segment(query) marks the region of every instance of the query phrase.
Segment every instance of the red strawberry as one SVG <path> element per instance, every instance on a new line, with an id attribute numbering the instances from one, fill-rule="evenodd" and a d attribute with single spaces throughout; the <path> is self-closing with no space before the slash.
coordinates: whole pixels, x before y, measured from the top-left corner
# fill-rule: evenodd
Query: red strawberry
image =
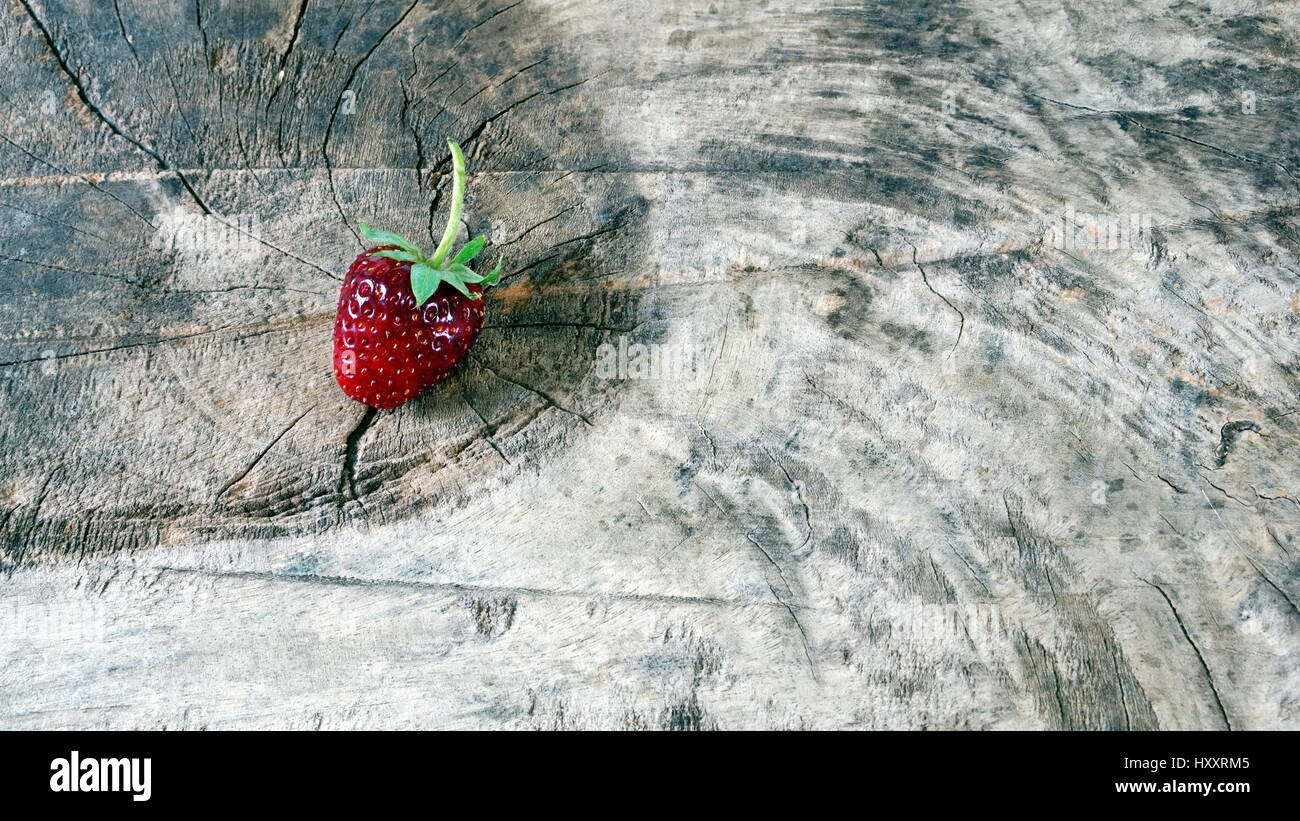
<path id="1" fill-rule="evenodd" d="M 448 224 L 438 248 L 429 256 L 399 235 L 371 230 L 364 222 L 359 225 L 363 234 L 377 245 L 358 256 L 349 268 L 341 288 L 334 331 L 333 365 L 339 386 L 351 398 L 374 408 L 391 409 L 402 405 L 446 376 L 466 355 L 484 323 L 483 288 L 497 280 L 501 263 L 485 278 L 465 266 L 484 247 L 484 236 L 468 242 L 448 263 L 447 258 L 458 227 L 464 192 L 464 159 L 458 144 L 450 142 L 453 158 L 453 199 Z"/>

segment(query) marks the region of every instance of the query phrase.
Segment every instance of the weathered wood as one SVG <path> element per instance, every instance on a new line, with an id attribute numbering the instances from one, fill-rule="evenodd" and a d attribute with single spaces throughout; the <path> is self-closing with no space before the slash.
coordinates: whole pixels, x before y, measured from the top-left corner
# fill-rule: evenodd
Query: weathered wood
<path id="1" fill-rule="evenodd" d="M 9 0 L 0 32 L 0 398 L 0 694 L 0 727 L 1300 728 L 1300 457 L 1300 272 L 1297 29 L 1281 4 L 1247 3 L 1230 12 L 1153 3 L 833 2 L 178 2 Z M 396 413 L 367 414 L 333 385 L 328 349 L 338 279 L 359 246 L 357 218 L 433 241 L 444 206 L 447 137 L 465 144 L 471 169 L 466 230 L 490 235 L 510 274 L 490 296 L 488 326 L 465 367 Z M 1149 218 L 1147 234 L 1097 249 L 1060 241 L 1064 213 Z"/>

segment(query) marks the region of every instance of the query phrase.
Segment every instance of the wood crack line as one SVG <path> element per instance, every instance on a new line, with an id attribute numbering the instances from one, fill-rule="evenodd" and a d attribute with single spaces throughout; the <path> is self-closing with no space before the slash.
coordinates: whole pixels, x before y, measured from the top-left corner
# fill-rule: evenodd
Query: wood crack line
<path id="1" fill-rule="evenodd" d="M 715 607 L 740 609 L 754 607 L 773 608 L 781 606 L 770 601 L 730 599 L 717 597 L 625 592 L 607 592 L 537 588 L 521 586 L 474 585 L 460 583 L 382 579 L 367 579 L 358 577 L 311 574 L 289 574 L 259 571 L 217 570 L 169 566 L 154 568 L 160 573 L 250 580 L 378 589 L 391 588 L 426 592 L 489 595 L 511 595 L 544 598 L 614 600 L 658 604 Z"/>
<path id="2" fill-rule="evenodd" d="M 402 23 L 418 4 L 418 0 L 414 0 L 411 4 L 398 18 L 375 42 L 352 68 L 340 92 L 329 118 L 322 142 L 321 151 L 325 166 L 330 192 L 338 213 L 345 226 L 352 232 L 358 243 L 362 244 L 361 238 L 348 220 L 342 209 L 333 180 L 333 171 L 329 155 L 329 144 L 335 122 L 343 101 L 343 97 L 355 80 L 357 73 L 379 47 Z"/>
<path id="3" fill-rule="evenodd" d="M 343 509 L 346 502 L 345 491 L 350 491 L 353 500 L 364 506 L 358 495 L 355 483 L 355 476 L 360 442 L 374 422 L 378 414 L 378 409 L 368 406 L 356 425 L 346 438 L 344 448 L 343 461 L 337 486 L 337 492 L 339 508 Z"/>
<path id="4" fill-rule="evenodd" d="M 25 9 L 61 70 L 65 74 L 79 98 L 88 110 L 108 127 L 111 132 L 154 160 L 161 169 L 174 172 L 186 191 L 205 214 L 212 212 L 191 184 L 186 176 L 177 170 L 156 150 L 129 134 L 91 99 L 80 77 L 71 67 L 57 46 L 51 33 L 34 9 L 29 0 L 19 0 Z"/>
<path id="5" fill-rule="evenodd" d="M 1057 100 L 1026 91 L 1030 96 L 1056 105 L 1081 111 L 1118 117 L 1145 131 L 1164 135 L 1196 145 L 1245 162 L 1257 165 L 1274 164 L 1294 181 L 1300 181 L 1287 165 L 1269 155 L 1263 155 L 1265 160 L 1251 158 L 1203 141 L 1168 130 L 1145 125 L 1126 112 L 1112 109 L 1098 109 Z"/>
<path id="6" fill-rule="evenodd" d="M 41 184 L 35 181 L 49 180 L 59 185 L 75 180 L 83 182 L 98 192 L 116 201 L 152 229 L 156 230 L 157 226 L 129 203 L 101 186 L 93 179 L 94 175 L 89 176 L 69 171 L 45 158 L 34 153 L 0 132 L 0 139 L 34 160 L 60 172 L 58 176 L 28 177 L 0 181 L 0 185 L 16 184 Z"/>
<path id="7" fill-rule="evenodd" d="M 97 182 L 145 182 L 192 174 L 249 174 L 253 175 L 292 174 L 327 171 L 324 165 L 231 166 L 219 165 L 151 170 L 123 170 L 80 173 L 67 171 L 40 157 L 33 158 L 57 170 L 60 174 L 32 175 L 0 178 L 0 186 L 13 187 L 31 185 L 60 185 L 78 181 L 94 186 Z M 546 168 L 530 169 L 484 169 L 470 172 L 469 177 L 538 177 L 560 174 L 560 178 L 548 184 L 576 174 L 622 175 L 631 176 L 671 175 L 747 174 L 755 176 L 774 176 L 773 172 L 751 169 L 706 168 L 702 169 L 630 168 L 611 168 L 606 166 L 581 169 Z M 425 170 L 419 165 L 367 165 L 347 166 L 330 163 L 332 173 L 376 173 Z M 926 264 L 962 259 L 1008 255 L 1030 251 L 1032 246 L 979 254 L 962 254 L 949 258 L 924 260 Z M 8 138 L 0 135 L 3 139 L 29 155 L 34 156 Z M 429 170 L 434 171 L 451 159 L 449 154 L 446 159 Z M 892 266 L 881 265 L 888 270 Z"/>
<path id="8" fill-rule="evenodd" d="M 50 356 L 43 356 L 0 362 L 0 368 L 24 364 L 54 360 L 59 360 L 164 344 L 217 334 L 222 332 L 261 329 L 246 337 L 241 337 L 235 341 L 271 333 L 295 330 L 321 321 L 319 317 L 308 317 L 301 320 L 293 320 L 276 324 L 256 323 L 248 325 L 238 325 L 150 339 L 84 351 L 78 351 Z"/>
<path id="9" fill-rule="evenodd" d="M 248 475 L 283 437 L 316 407 L 312 406 L 297 417 L 269 442 L 245 469 L 225 484 L 215 497 L 217 501 L 236 484 Z"/>
<path id="10" fill-rule="evenodd" d="M 1156 590 L 1164 600 L 1171 611 L 1177 624 L 1185 639 L 1192 649 L 1205 676 L 1219 714 L 1228 730 L 1233 730 L 1232 725 L 1216 686 L 1210 669 L 1199 648 L 1196 644 L 1172 600 L 1162 587 L 1147 579 L 1140 580 Z"/>
<path id="11" fill-rule="evenodd" d="M 523 0 L 516 0 L 516 2 L 510 4 L 492 13 L 482 20 L 474 24 L 467 29 L 465 31 L 457 41 L 456 46 L 460 46 L 471 33 L 486 24 L 500 15 L 522 4 Z"/>
<path id="12" fill-rule="evenodd" d="M 803 540 L 795 552 L 801 555 L 813 537 L 814 532 L 811 520 L 811 512 L 803 493 L 802 483 L 796 481 L 785 466 L 775 458 L 767 448 L 761 448 L 764 453 L 773 464 L 780 471 L 795 494 L 802 511 L 806 530 Z"/>
<path id="13" fill-rule="evenodd" d="M 586 415 L 561 405 L 547 393 L 536 388 L 502 375 L 489 365 L 479 362 L 480 366 L 502 381 L 507 382 L 532 393 L 544 400 L 547 405 L 579 419 L 589 427 L 594 425 Z"/>
<path id="14" fill-rule="evenodd" d="M 800 636 L 803 652 L 814 680 L 820 682 L 816 663 L 813 657 L 807 633 L 795 609 L 769 580 L 768 587 L 777 603 L 785 610 L 794 624 Z M 746 534 L 746 538 L 758 549 L 761 554 L 776 571 L 782 583 L 788 590 L 792 589 L 781 567 L 753 534 Z"/>
<path id="15" fill-rule="evenodd" d="M 918 270 L 927 289 L 941 300 L 959 316 L 959 327 L 955 342 L 949 352 L 949 357 L 960 343 L 964 331 L 965 319 L 964 313 L 958 308 L 946 297 L 935 289 L 930 283 L 926 272 L 917 259 L 917 247 L 912 245 L 912 262 Z"/>
<path id="16" fill-rule="evenodd" d="M 279 62 L 279 70 L 283 71 L 299 39 L 303 21 L 309 4 L 309 0 L 301 0 L 299 7 L 297 11 L 288 45 Z"/>

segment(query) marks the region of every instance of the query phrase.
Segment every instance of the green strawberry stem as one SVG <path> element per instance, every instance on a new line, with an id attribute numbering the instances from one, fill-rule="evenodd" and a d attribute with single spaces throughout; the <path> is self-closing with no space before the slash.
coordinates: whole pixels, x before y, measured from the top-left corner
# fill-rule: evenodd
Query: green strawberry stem
<path id="1" fill-rule="evenodd" d="M 466 177 L 465 162 L 461 147 L 454 141 L 448 140 L 453 160 L 453 188 L 451 208 L 442 238 L 429 261 L 435 268 L 439 267 L 450 251 L 458 231 L 463 203 Z"/>
<path id="2" fill-rule="evenodd" d="M 462 294 L 472 299 L 478 299 L 480 295 L 470 292 L 467 285 L 478 284 L 485 288 L 496 283 L 501 269 L 500 259 L 490 274 L 481 277 L 466 266 L 482 249 L 487 237 L 481 236 L 471 239 L 450 262 L 446 262 L 459 228 L 464 196 L 466 176 L 464 155 L 456 142 L 449 140 L 453 161 L 453 192 L 451 209 L 445 231 L 434 253 L 427 258 L 420 248 L 404 238 L 393 233 L 374 230 L 364 222 L 359 223 L 362 234 L 377 245 L 395 246 L 397 250 L 389 249 L 377 251 L 376 255 L 411 264 L 410 280 L 417 307 L 421 305 L 435 293 L 441 283 L 446 282 Z"/>

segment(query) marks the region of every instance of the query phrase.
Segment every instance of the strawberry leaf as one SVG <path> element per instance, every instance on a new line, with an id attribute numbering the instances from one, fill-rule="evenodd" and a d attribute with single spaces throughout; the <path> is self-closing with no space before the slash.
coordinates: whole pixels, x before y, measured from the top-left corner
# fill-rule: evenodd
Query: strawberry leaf
<path id="1" fill-rule="evenodd" d="M 482 282 L 484 278 L 478 275 L 466 266 L 458 263 L 454 263 L 446 269 L 452 273 L 456 274 L 461 281 L 467 283 L 478 283 Z"/>
<path id="2" fill-rule="evenodd" d="M 366 222 L 358 222 L 359 227 L 363 235 L 370 241 L 380 245 L 393 245 L 418 257 L 422 257 L 422 252 L 417 246 L 399 235 L 391 232 L 373 230 Z"/>
<path id="3" fill-rule="evenodd" d="M 469 291 L 465 283 L 460 277 L 460 275 L 449 271 L 442 272 L 442 274 L 445 281 L 467 297 L 474 299 L 478 297 Z"/>
<path id="4" fill-rule="evenodd" d="M 406 262 L 417 262 L 421 261 L 421 257 L 417 254 L 408 251 L 400 250 L 385 250 L 376 252 L 375 256 L 383 257 Z"/>
<path id="5" fill-rule="evenodd" d="M 432 265 L 428 263 L 417 263 L 411 267 L 411 282 L 412 290 L 416 299 L 416 307 L 420 306 L 432 296 L 443 279 L 443 272 L 439 271 Z"/>
<path id="6" fill-rule="evenodd" d="M 467 243 L 456 255 L 451 262 L 454 264 L 462 264 L 467 263 L 473 259 L 482 249 L 486 241 L 486 236 L 479 236 Z"/>
<path id="7" fill-rule="evenodd" d="M 466 177 L 465 160 L 460 146 L 453 141 L 448 141 L 453 161 L 453 186 L 451 208 L 442 238 L 431 255 L 426 256 L 417 245 L 394 233 L 374 230 L 364 222 L 358 223 L 362 234 L 377 246 L 394 246 L 375 252 L 376 256 L 410 264 L 410 284 L 418 307 L 435 294 L 444 281 L 469 299 L 480 299 L 479 294 L 471 293 L 467 286 L 471 284 L 490 285 L 497 282 L 501 268 L 500 259 L 488 277 L 477 274 L 466 265 L 484 249 L 487 240 L 485 236 L 478 236 L 467 242 L 453 258 L 446 261 L 460 226 L 460 216 L 463 204 Z"/>

